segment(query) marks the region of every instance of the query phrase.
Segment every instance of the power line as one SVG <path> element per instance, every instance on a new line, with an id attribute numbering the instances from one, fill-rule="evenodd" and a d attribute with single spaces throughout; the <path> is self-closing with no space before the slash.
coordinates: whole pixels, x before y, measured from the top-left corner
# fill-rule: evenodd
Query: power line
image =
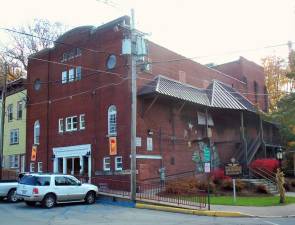
<path id="1" fill-rule="evenodd" d="M 205 55 L 190 57 L 186 57 L 178 58 L 167 60 L 162 60 L 149 62 L 148 64 L 155 64 L 166 63 L 183 61 L 197 59 L 212 57 L 220 56 L 229 55 L 246 52 L 264 50 L 262 49 L 274 48 L 279 47 L 288 46 L 288 43 L 278 43 L 280 44 L 269 45 L 267 46 L 250 49 L 243 49 L 239 50 L 229 51 L 223 53 L 210 55 Z M 139 65 L 143 65 L 146 63 L 141 63 L 143 64 L 137 64 Z M 293 44 L 295 44 L 295 42 L 290 42 Z"/>
<path id="2" fill-rule="evenodd" d="M 0 28 L 2 30 L 4 30 L 10 32 L 17 33 L 19 34 L 28 36 L 44 40 L 49 41 L 53 43 L 65 45 L 72 47 L 78 48 L 92 52 L 99 53 L 111 53 L 109 52 L 96 50 L 79 46 L 78 46 L 71 44 L 55 40 L 43 37 L 38 36 L 24 32 L 19 31 L 7 28 L 1 27 Z"/>
<path id="3" fill-rule="evenodd" d="M 202 58 L 213 56 L 233 54 L 244 52 L 254 51 L 271 48 L 286 46 L 289 44 L 287 43 L 282 43 L 278 44 L 270 45 L 266 46 L 257 48 L 240 50 L 230 51 L 224 53 L 213 55 L 209 55 L 190 57 L 186 57 L 171 59 L 172 60 L 154 61 L 148 63 L 149 64 L 157 64 L 164 63 L 177 62 Z M 73 47 L 79 47 L 75 45 L 69 44 L 62 42 L 56 41 L 49 39 L 37 36 L 23 32 L 18 31 L 6 28 L 0 27 L 0 29 L 5 30 L 11 32 L 15 32 L 24 35 L 32 36 L 33 37 L 42 39 L 61 44 L 69 45 Z M 217 70 L 210 68 L 208 68 L 215 71 L 222 75 L 227 77 L 238 81 L 239 82 L 244 83 L 244 82 L 236 78 Z M 93 49 L 80 47 L 81 49 L 84 49 L 90 51 L 101 53 L 105 53 L 105 51 L 98 51 Z M 138 66 L 145 65 L 146 63 L 139 63 Z M 67 65 L 72 66 L 74 65 L 59 63 L 62 65 Z M 34 59 L 38 59 L 41 60 L 43 59 L 36 58 Z M 291 43 L 295 43 L 295 42 L 288 42 Z M 34 58 L 35 57 L 28 57 L 30 58 Z"/>
<path id="4" fill-rule="evenodd" d="M 77 96 L 93 92 L 97 90 L 112 86 L 117 86 L 123 84 L 125 81 L 131 79 L 128 77 L 124 78 L 123 77 L 121 81 L 116 83 L 112 83 L 104 85 L 94 88 L 94 89 L 81 92 L 76 93 L 59 98 L 54 99 L 50 100 L 41 101 L 41 102 L 32 103 L 26 104 L 30 106 L 35 105 L 50 103 L 50 104 L 53 103 L 60 101 Z"/>

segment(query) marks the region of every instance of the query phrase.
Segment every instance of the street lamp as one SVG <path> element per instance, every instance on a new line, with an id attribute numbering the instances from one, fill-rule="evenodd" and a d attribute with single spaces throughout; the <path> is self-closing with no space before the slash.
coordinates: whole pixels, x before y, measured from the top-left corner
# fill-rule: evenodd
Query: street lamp
<path id="1" fill-rule="evenodd" d="M 282 162 L 281 164 L 283 156 L 282 149 L 280 146 L 279 149 L 278 149 L 276 154 L 277 158 L 279 161 L 279 167 L 281 170 L 281 166 Z"/>

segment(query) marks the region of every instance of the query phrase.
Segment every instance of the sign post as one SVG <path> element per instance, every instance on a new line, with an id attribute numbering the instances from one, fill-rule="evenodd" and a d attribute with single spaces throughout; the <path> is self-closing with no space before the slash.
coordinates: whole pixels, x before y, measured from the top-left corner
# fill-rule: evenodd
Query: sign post
<path id="1" fill-rule="evenodd" d="M 233 187 L 233 202 L 236 203 L 236 179 L 235 179 L 238 175 L 242 174 L 242 166 L 238 163 L 236 163 L 234 158 L 232 158 L 230 163 L 225 166 L 225 174 L 226 176 L 230 176 L 232 177 Z"/>
<path id="2" fill-rule="evenodd" d="M 207 173 L 208 183 L 207 193 L 208 197 L 208 210 L 210 210 L 210 180 L 211 164 L 211 157 L 210 146 L 209 148 L 208 146 L 204 148 L 204 172 Z"/>
<path id="3" fill-rule="evenodd" d="M 233 195 L 234 203 L 236 203 L 236 179 L 232 179 L 233 183 Z"/>

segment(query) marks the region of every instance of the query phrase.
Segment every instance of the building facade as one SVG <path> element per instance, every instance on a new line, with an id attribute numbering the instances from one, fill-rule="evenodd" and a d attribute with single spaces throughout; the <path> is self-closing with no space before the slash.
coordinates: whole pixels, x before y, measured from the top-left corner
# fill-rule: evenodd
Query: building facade
<path id="1" fill-rule="evenodd" d="M 3 156 L 3 168 L 9 170 L 13 170 L 16 172 L 25 172 L 25 164 L 26 142 L 26 109 L 27 93 L 23 79 L 19 79 L 8 83 L 7 90 L 5 105 L 6 106 L 4 123 Z"/>
<path id="2" fill-rule="evenodd" d="M 73 174 L 96 184 L 105 183 L 116 185 L 116 181 L 120 179 L 120 188 L 129 188 L 130 171 L 131 103 L 130 55 L 121 54 L 125 47 L 122 43 L 131 35 L 127 27 L 129 23 L 129 17 L 122 17 L 97 28 L 90 26 L 79 27 L 69 31 L 60 37 L 53 48 L 47 49 L 31 56 L 28 65 L 28 84 L 27 88 L 29 100 L 27 107 L 27 170 L 34 172 L 56 172 Z M 265 126 L 250 99 L 234 88 L 245 85 L 246 81 L 230 75 L 216 69 L 209 68 L 191 60 L 175 60 L 183 57 L 152 42 L 148 42 L 148 55 L 138 56 L 137 77 L 138 100 L 137 109 L 137 159 L 138 181 L 152 179 L 196 170 L 201 164 L 202 152 L 209 139 L 214 152 L 217 167 L 228 161 L 232 155 L 244 151 L 246 141 L 255 141 L 250 138 L 241 138 L 241 116 L 250 137 L 261 137 L 253 158 L 261 154 L 267 156 L 261 132 Z M 247 157 L 237 154 L 243 160 Z"/>

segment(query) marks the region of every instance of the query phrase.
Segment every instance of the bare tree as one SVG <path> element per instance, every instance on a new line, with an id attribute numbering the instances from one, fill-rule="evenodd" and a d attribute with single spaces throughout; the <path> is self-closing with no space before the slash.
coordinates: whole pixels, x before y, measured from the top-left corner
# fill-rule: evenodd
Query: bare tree
<path id="1" fill-rule="evenodd" d="M 58 22 L 52 23 L 47 20 L 43 19 L 35 19 L 32 24 L 30 24 L 11 29 L 6 29 L 9 33 L 10 40 L 9 44 L 1 48 L 1 54 L 5 61 L 12 67 L 17 67 L 27 71 L 28 56 L 41 50 L 45 48 L 52 47 L 55 40 L 66 30 L 65 26 Z"/>

